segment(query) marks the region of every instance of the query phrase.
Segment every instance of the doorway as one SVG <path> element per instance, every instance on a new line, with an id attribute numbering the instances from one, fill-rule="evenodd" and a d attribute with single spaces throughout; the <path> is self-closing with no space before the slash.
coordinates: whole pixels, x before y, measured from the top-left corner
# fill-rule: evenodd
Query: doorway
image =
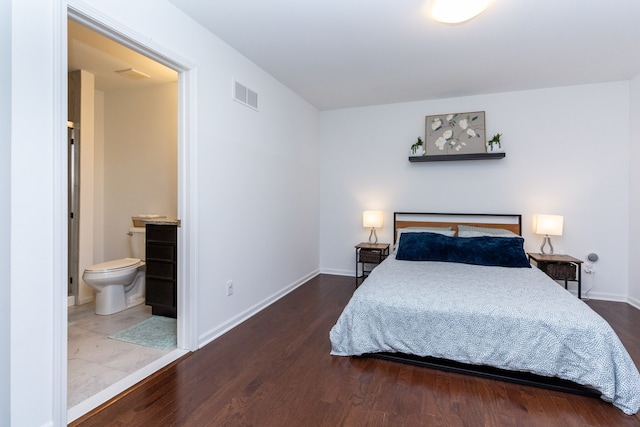
<path id="1" fill-rule="evenodd" d="M 110 387 L 103 393 L 99 393 L 96 398 L 70 409 L 67 413 L 67 421 L 72 421 L 169 363 L 197 347 L 196 329 L 194 324 L 196 317 L 194 293 L 189 283 L 198 283 L 194 279 L 196 272 L 193 261 L 189 256 L 196 244 L 197 237 L 192 232 L 196 225 L 193 203 L 195 200 L 193 186 L 197 173 L 195 152 L 193 115 L 195 94 L 195 82 L 191 74 L 193 67 L 157 46 L 148 46 L 153 42 L 136 40 L 137 35 L 110 22 L 111 28 L 101 23 L 107 21 L 106 17 L 96 16 L 94 11 L 82 11 L 68 7 L 69 26 L 78 24 L 124 46 L 170 70 L 175 76 L 178 72 L 177 93 L 178 114 L 175 119 L 177 127 L 177 152 L 174 161 L 177 170 L 176 175 L 177 210 L 175 217 L 182 219 L 182 226 L 178 234 L 178 334 L 178 342 L 176 350 L 164 356 Z M 66 382 L 59 388 L 66 394 Z M 108 257 L 108 248 L 102 256 Z M 67 53 L 72 54 L 70 45 Z M 74 300 L 80 298 L 76 293 Z"/>

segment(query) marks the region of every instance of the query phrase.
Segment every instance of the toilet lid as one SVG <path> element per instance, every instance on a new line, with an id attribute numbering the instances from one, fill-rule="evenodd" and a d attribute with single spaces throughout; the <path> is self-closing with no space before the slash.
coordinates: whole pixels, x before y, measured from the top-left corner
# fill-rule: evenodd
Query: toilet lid
<path id="1" fill-rule="evenodd" d="M 140 263 L 141 259 L 131 258 L 124 258 L 94 265 L 86 268 L 86 271 L 95 272 L 101 272 L 118 270 L 131 267 L 136 265 Z"/>

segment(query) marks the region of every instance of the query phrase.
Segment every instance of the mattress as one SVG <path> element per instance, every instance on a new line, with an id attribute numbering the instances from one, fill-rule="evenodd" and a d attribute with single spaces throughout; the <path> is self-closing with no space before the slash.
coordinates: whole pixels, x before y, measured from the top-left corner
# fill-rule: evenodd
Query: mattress
<path id="1" fill-rule="evenodd" d="M 475 365 L 482 365 L 564 379 L 598 390 L 603 400 L 610 402 L 627 414 L 635 414 L 640 407 L 640 375 L 630 356 L 609 324 L 583 302 L 569 293 L 537 268 L 514 268 L 427 261 L 400 261 L 392 255 L 380 264 L 356 291 L 330 332 L 331 355 L 348 356 L 385 352 L 442 358 Z"/>

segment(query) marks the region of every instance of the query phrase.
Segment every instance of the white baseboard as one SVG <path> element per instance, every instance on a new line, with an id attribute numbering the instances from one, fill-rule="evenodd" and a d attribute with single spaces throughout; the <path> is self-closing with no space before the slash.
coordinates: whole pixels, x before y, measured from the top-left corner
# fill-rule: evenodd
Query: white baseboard
<path id="1" fill-rule="evenodd" d="M 90 303 L 94 301 L 94 300 L 93 296 L 89 296 L 91 297 L 86 297 L 78 301 L 78 305 L 82 305 Z"/>
<path id="2" fill-rule="evenodd" d="M 627 301 L 628 303 L 638 309 L 640 309 L 640 300 L 637 299 L 632 297 L 629 297 Z"/>
<path id="3" fill-rule="evenodd" d="M 326 274 L 344 276 L 355 276 L 355 272 L 354 270 L 334 269 L 321 269 L 319 274 Z"/>
<path id="4" fill-rule="evenodd" d="M 80 300 L 78 303 L 78 305 L 82 305 L 90 303 L 94 301 L 94 298 L 91 297 Z M 71 306 L 75 305 L 75 297 L 73 296 L 68 296 L 67 304 L 69 308 L 69 306 Z"/>
<path id="5" fill-rule="evenodd" d="M 599 292 L 587 292 L 589 293 L 582 292 L 582 300 L 597 300 L 617 302 L 628 302 L 628 297 L 616 294 L 612 294 Z M 577 292 L 575 294 L 577 297 Z"/>
<path id="6" fill-rule="evenodd" d="M 230 319 L 219 326 L 206 332 L 199 337 L 199 348 L 203 347 L 217 338 L 240 324 L 275 302 L 316 276 L 321 273 L 317 270 L 297 280 L 279 291 Z"/>

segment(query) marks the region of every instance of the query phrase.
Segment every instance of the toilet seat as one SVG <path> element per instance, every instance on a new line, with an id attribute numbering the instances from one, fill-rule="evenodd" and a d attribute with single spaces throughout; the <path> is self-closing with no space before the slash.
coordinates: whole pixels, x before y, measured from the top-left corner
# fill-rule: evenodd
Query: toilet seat
<path id="1" fill-rule="evenodd" d="M 116 260 L 109 261 L 87 267 L 84 271 L 91 273 L 103 273 L 114 272 L 119 271 L 125 269 L 130 269 L 133 267 L 138 268 L 142 263 L 140 259 L 132 258 L 124 258 Z"/>

